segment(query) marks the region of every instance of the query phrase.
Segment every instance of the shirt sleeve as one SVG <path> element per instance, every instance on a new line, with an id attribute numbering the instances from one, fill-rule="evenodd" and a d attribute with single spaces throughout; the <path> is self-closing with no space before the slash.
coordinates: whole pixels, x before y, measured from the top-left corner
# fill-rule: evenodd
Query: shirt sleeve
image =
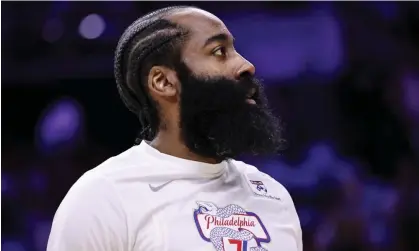
<path id="1" fill-rule="evenodd" d="M 289 209 L 291 223 L 294 229 L 295 239 L 296 237 L 297 250 L 299 251 L 303 251 L 303 242 L 302 238 L 303 238 L 302 234 L 302 230 L 299 218 L 295 205 L 291 196 L 287 189 L 282 185 L 283 184 L 278 183 L 280 186 L 282 190 L 282 197 L 287 204 L 288 206 L 288 211 Z"/>
<path id="2" fill-rule="evenodd" d="M 54 217 L 46 251 L 123 251 L 128 250 L 128 244 L 127 221 L 125 212 L 117 193 L 110 182 L 95 173 L 88 172 L 77 181 L 69 191 L 60 205 Z"/>
<path id="3" fill-rule="evenodd" d="M 298 251 L 303 251 L 303 250 L 302 230 L 299 218 L 293 201 L 290 195 L 287 190 L 287 192 L 289 197 L 288 198 L 290 202 L 290 208 L 293 220 L 294 232 L 295 230 L 297 246 Z"/>

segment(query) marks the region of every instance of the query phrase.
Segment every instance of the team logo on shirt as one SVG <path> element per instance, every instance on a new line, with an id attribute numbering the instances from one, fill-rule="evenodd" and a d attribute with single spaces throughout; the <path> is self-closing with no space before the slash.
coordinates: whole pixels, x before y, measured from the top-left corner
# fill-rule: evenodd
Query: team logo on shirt
<path id="1" fill-rule="evenodd" d="M 249 179 L 247 180 L 248 184 L 255 195 L 264 197 L 277 200 L 281 200 L 282 199 L 272 193 L 272 191 L 271 189 L 269 193 L 267 187 L 262 181 Z"/>
<path id="2" fill-rule="evenodd" d="M 270 237 L 265 227 L 259 217 L 254 213 L 245 211 L 244 209 L 237 205 L 231 204 L 224 207 L 217 207 L 214 203 L 208 202 L 197 202 L 198 208 L 194 210 L 194 219 L 200 236 L 206 241 L 212 243 L 216 251 L 268 251 L 260 243 L 270 243 Z"/>
<path id="3" fill-rule="evenodd" d="M 267 193 L 267 189 L 263 183 L 262 181 L 258 181 L 250 180 L 251 184 L 253 184 L 257 190 L 258 191 L 265 194 Z"/>

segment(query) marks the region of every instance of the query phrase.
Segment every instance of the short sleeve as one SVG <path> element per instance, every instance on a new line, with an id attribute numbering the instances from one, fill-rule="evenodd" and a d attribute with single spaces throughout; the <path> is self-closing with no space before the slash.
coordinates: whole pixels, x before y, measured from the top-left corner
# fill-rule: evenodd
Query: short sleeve
<path id="1" fill-rule="evenodd" d="M 298 251 L 303 251 L 303 250 L 302 229 L 295 205 L 291 196 L 287 189 L 281 184 L 279 183 L 283 190 L 283 195 L 284 199 L 287 203 L 291 214 L 291 218 L 296 238 L 297 246 Z"/>
<path id="2" fill-rule="evenodd" d="M 47 251 L 113 251 L 117 250 L 121 251 L 128 250 L 127 218 L 123 207 L 117 193 L 114 189 L 111 183 L 104 178 L 90 171 L 81 177 L 71 188 L 60 205 L 54 217 L 48 242 Z"/>

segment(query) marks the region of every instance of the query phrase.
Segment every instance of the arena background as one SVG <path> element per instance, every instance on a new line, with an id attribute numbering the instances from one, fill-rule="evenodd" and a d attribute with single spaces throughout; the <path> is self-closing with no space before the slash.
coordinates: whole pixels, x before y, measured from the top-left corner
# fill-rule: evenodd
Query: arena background
<path id="1" fill-rule="evenodd" d="M 287 150 L 281 156 L 271 159 L 244 158 L 285 185 L 293 196 L 302 224 L 305 251 L 419 251 L 419 181 L 418 177 L 419 133 L 419 4 L 415 2 L 257 2 L 61 2 L 2 2 L 1 32 L 2 38 L 2 149 L 1 153 L 2 223 L 2 251 L 40 251 L 45 249 L 53 215 L 70 186 L 86 171 L 131 146 L 138 130 L 138 122 L 119 99 L 113 77 L 113 52 L 121 32 L 140 15 L 161 7 L 177 4 L 195 5 L 214 13 L 223 19 L 237 40 L 236 49 L 256 65 L 258 76 L 263 77 L 273 107 L 286 123 Z"/>

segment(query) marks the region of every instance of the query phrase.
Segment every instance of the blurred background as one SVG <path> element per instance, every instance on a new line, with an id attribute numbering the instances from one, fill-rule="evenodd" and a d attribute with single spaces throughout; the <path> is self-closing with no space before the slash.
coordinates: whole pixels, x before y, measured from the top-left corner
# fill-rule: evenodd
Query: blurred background
<path id="1" fill-rule="evenodd" d="M 292 195 L 301 220 L 305 251 L 419 251 L 419 3 L 415 2 L 240 2 L 54 2 L 2 2 L 1 23 L 2 46 L 1 55 L 2 130 L 1 153 L 1 204 L 2 251 L 45 251 L 53 215 L 69 188 L 83 173 L 133 145 L 139 124 L 136 119 L 123 105 L 119 98 L 113 77 L 113 53 L 120 35 L 127 26 L 141 15 L 158 8 L 176 4 L 187 4 L 204 8 L 222 18 L 237 40 L 236 49 L 256 65 L 258 75 L 264 79 L 272 106 L 286 124 L 286 137 L 290 146 L 281 156 L 271 159 L 244 158 L 286 186 Z"/>

